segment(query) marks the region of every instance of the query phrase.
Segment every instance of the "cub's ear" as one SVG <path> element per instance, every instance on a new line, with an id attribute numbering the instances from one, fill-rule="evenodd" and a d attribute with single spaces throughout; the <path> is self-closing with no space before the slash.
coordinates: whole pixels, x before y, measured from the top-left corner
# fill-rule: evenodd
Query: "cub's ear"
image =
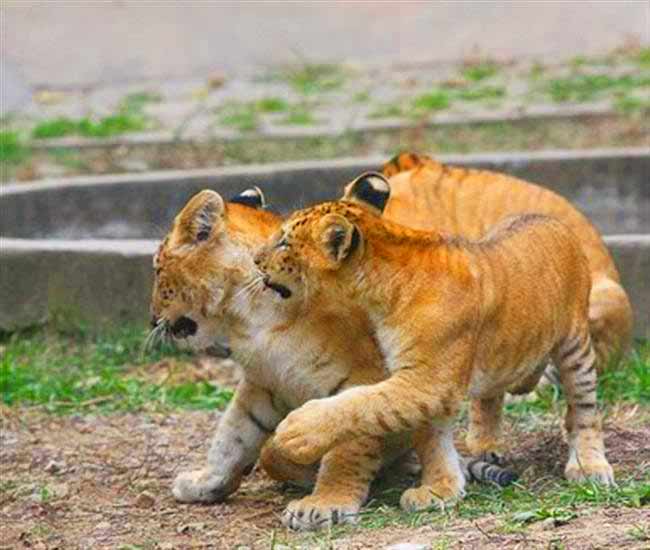
<path id="1" fill-rule="evenodd" d="M 242 204 L 257 209 L 261 209 L 266 208 L 267 204 L 265 197 L 262 191 L 259 187 L 255 186 L 254 187 L 247 189 L 230 199 L 230 201 L 228 202 Z"/>
<path id="2" fill-rule="evenodd" d="M 343 216 L 336 214 L 329 214 L 323 218 L 316 228 L 318 234 L 315 236 L 322 246 L 326 255 L 337 264 L 340 264 L 359 247 L 361 240 L 361 236 L 357 227 Z"/>
<path id="3" fill-rule="evenodd" d="M 374 208 L 383 212 L 390 195 L 390 186 L 388 181 L 382 174 L 375 172 L 369 172 L 363 174 L 346 186 L 343 199 L 360 203 Z"/>
<path id="4" fill-rule="evenodd" d="M 210 190 L 203 190 L 190 199 L 190 200 L 177 217 L 175 224 L 179 230 L 183 241 L 189 243 L 206 241 L 223 229 L 225 209 L 224 201 L 220 195 L 214 191 Z"/>

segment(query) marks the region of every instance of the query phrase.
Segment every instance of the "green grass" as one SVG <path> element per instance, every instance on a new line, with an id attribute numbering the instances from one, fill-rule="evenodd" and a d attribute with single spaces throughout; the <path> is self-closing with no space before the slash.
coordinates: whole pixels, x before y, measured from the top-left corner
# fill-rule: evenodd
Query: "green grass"
<path id="1" fill-rule="evenodd" d="M 225 126 L 231 127 L 243 132 L 248 132 L 257 129 L 260 123 L 258 111 L 253 103 L 228 103 L 218 110 L 220 123 Z"/>
<path id="2" fill-rule="evenodd" d="M 650 405 L 650 340 L 638 344 L 623 368 L 609 369 L 603 374 L 599 376 L 599 395 L 605 402 L 612 403 L 620 401 L 627 401 Z"/>
<path id="3" fill-rule="evenodd" d="M 640 88 L 650 88 L 650 74 L 634 74 L 619 76 L 613 76 L 602 74 L 577 74 L 568 77 L 551 79 L 546 85 L 546 92 L 554 102 L 582 102 L 596 99 L 607 92 L 622 91 L 628 91 Z"/>
<path id="4" fill-rule="evenodd" d="M 361 518 L 358 526 L 335 526 L 330 533 L 306 535 L 304 539 L 312 544 L 322 544 L 324 536 L 334 540 L 359 529 L 373 530 L 391 527 L 406 527 L 414 529 L 427 526 L 434 528 L 436 532 L 444 530 L 445 526 L 457 519 L 473 520 L 488 515 L 495 517 L 494 532 L 499 533 L 525 533 L 533 524 L 546 520 L 552 520 L 555 526 L 566 524 L 583 515 L 588 517 L 591 511 L 597 508 L 640 508 L 650 506 L 650 473 L 640 479 L 627 478 L 618 480 L 618 486 L 608 488 L 592 483 L 579 484 L 562 481 L 549 481 L 539 490 L 530 490 L 517 482 L 506 489 L 473 483 L 468 485 L 466 497 L 444 511 L 435 509 L 413 513 L 404 512 L 399 507 L 399 497 L 407 485 L 385 487 L 384 482 L 379 482 L 372 493 L 370 502 L 361 513 Z M 646 536 L 646 531 L 642 529 L 637 532 L 638 537 Z"/>
<path id="5" fill-rule="evenodd" d="M 18 132 L 9 130 L 10 131 L 0 131 L 0 162 L 10 164 L 17 164 L 26 159 L 29 155 L 29 150 L 25 145 Z"/>
<path id="6" fill-rule="evenodd" d="M 73 119 L 66 117 L 61 117 L 40 122 L 32 129 L 32 137 L 36 139 L 49 139 L 77 135 L 84 137 L 99 138 L 105 138 L 132 132 L 144 131 L 148 125 L 147 118 L 140 114 L 126 110 L 116 114 L 96 119 L 87 117 L 79 119 Z"/>
<path id="7" fill-rule="evenodd" d="M 322 93 L 338 89 L 344 85 L 346 78 L 345 72 L 339 65 L 321 63 L 317 64 L 311 63 L 304 63 L 302 65 L 288 69 L 285 73 L 285 79 L 296 92 L 305 95 L 310 95 Z"/>
<path id="8" fill-rule="evenodd" d="M 647 144 L 647 136 L 639 122 L 638 115 L 616 115 L 596 119 L 539 121 L 487 122 L 458 125 L 423 126 L 416 131 L 388 129 L 365 133 L 349 132 L 335 137 L 323 136 L 306 138 L 298 137 L 279 140 L 254 134 L 245 141 L 233 140 L 225 142 L 217 140 L 191 143 L 177 143 L 144 149 L 136 144 L 124 146 L 125 158 L 144 162 L 152 170 L 163 170 L 191 166 L 201 167 L 273 162 L 326 159 L 335 159 L 344 156 L 362 156 L 371 151 L 382 152 L 388 159 L 397 151 L 408 149 L 428 151 L 435 156 L 448 153 L 459 153 L 513 151 L 531 151 L 546 149 L 641 146 Z M 75 156 L 63 162 L 68 174 L 108 173 L 116 169 L 111 151 L 99 147 L 75 151 Z M 5 163 L 0 174 L 0 183 L 16 179 L 32 179 L 42 177 L 37 173 L 31 176 L 30 167 L 55 160 L 50 154 L 42 151 L 32 151 L 27 162 L 11 165 Z M 393 104 L 377 104 L 375 117 L 410 116 L 409 105 Z"/>
<path id="9" fill-rule="evenodd" d="M 136 376 L 137 367 L 179 354 L 169 349 L 143 355 L 140 350 L 146 334 L 141 330 L 125 329 L 100 336 L 82 333 L 69 334 L 43 331 L 17 334 L 4 338 L 0 360 L 0 390 L 2 402 L 8 405 L 41 405 L 51 412 L 60 413 L 86 412 L 93 407 L 107 412 L 114 411 L 179 408 L 208 409 L 223 407 L 230 400 L 231 392 L 214 387 L 204 382 L 171 385 L 157 384 Z"/>
<path id="10" fill-rule="evenodd" d="M 615 103 L 615 108 L 620 112 L 627 115 L 636 114 L 645 114 L 650 113 L 650 97 L 639 97 L 627 94 L 624 94 L 616 98 Z"/>
<path id="11" fill-rule="evenodd" d="M 451 94 L 447 91 L 440 89 L 436 90 L 433 90 L 427 93 L 420 95 L 413 99 L 411 106 L 412 110 L 416 113 L 430 112 L 447 109 L 451 104 Z"/>
<path id="12" fill-rule="evenodd" d="M 491 85 L 475 85 L 457 88 L 440 88 L 434 89 L 427 93 L 415 97 L 410 104 L 410 115 L 417 116 L 426 113 L 448 109 L 455 101 L 468 102 L 477 102 L 486 101 L 491 102 L 505 97 L 507 93 L 503 86 Z"/>
<path id="13" fill-rule="evenodd" d="M 124 97 L 118 107 L 116 113 L 97 118 L 85 117 L 77 119 L 66 117 L 60 117 L 39 122 L 32 130 L 32 138 L 39 139 L 51 139 L 75 135 L 93 138 L 107 138 L 131 132 L 145 131 L 152 121 L 144 113 L 144 108 L 147 104 L 161 101 L 162 97 L 158 94 L 147 92 L 137 92 Z"/>
<path id="14" fill-rule="evenodd" d="M 630 356 L 620 368 L 607 369 L 605 373 L 600 375 L 598 379 L 598 397 L 600 402 L 606 404 L 613 404 L 619 402 L 637 403 L 643 405 L 650 405 L 650 342 L 645 341 L 638 344 L 633 351 Z M 558 388 L 550 385 L 541 390 L 537 391 L 534 399 L 506 405 L 506 411 L 509 416 L 519 418 L 529 418 L 546 414 L 555 411 L 563 400 L 562 391 Z"/>
<path id="15" fill-rule="evenodd" d="M 60 117 L 52 119 L 46 120 L 39 123 L 32 129 L 32 137 L 36 139 L 46 139 L 62 137 L 79 133 L 78 132 L 79 121 L 65 117 Z"/>
<path id="16" fill-rule="evenodd" d="M 454 94 L 457 98 L 463 101 L 474 102 L 478 101 L 499 99 L 506 96 L 506 89 L 502 86 L 487 85 L 485 86 L 479 86 L 474 88 L 460 89 Z"/>
<path id="17" fill-rule="evenodd" d="M 403 117 L 405 113 L 403 108 L 399 104 L 395 103 L 383 103 L 378 105 L 369 113 L 368 117 L 372 119 L 395 118 Z"/>
<path id="18" fill-rule="evenodd" d="M 352 99 L 353 103 L 366 103 L 371 99 L 371 95 L 369 91 L 365 90 L 357 92 L 353 95 Z"/>
<path id="19" fill-rule="evenodd" d="M 53 162 L 68 169 L 75 171 L 83 171 L 88 169 L 88 163 L 83 158 L 78 151 L 61 148 L 53 148 L 47 150 L 47 154 Z"/>
<path id="20" fill-rule="evenodd" d="M 317 120 L 307 105 L 295 105 L 290 108 L 286 116 L 282 121 L 285 124 L 290 125 L 305 126 L 317 124 Z"/>
<path id="21" fill-rule="evenodd" d="M 499 70 L 498 64 L 486 60 L 485 62 L 473 64 L 465 67 L 462 71 L 462 76 L 467 80 L 474 82 L 479 82 L 493 77 L 498 74 Z"/>
<path id="22" fill-rule="evenodd" d="M 270 97 L 250 102 L 231 102 L 224 105 L 218 110 L 220 124 L 231 127 L 243 132 L 255 131 L 260 126 L 261 116 L 268 114 L 285 113 L 285 115 L 281 120 L 284 124 L 293 125 L 311 125 L 317 122 L 310 111 L 309 106 L 305 103 L 292 104 L 281 98 Z"/>
<path id="23" fill-rule="evenodd" d="M 123 98 L 120 107 L 121 110 L 141 112 L 147 104 L 160 103 L 163 99 L 162 95 L 158 93 L 145 91 L 142 91 L 129 94 Z"/>
<path id="24" fill-rule="evenodd" d="M 256 109 L 260 112 L 265 113 L 274 113 L 285 112 L 290 108 L 289 103 L 285 100 L 281 98 L 273 97 L 269 97 L 267 98 L 263 98 L 257 101 L 255 104 Z"/>
<path id="25" fill-rule="evenodd" d="M 641 49 L 635 57 L 636 62 L 643 67 L 650 68 L 650 47 L 646 47 Z"/>

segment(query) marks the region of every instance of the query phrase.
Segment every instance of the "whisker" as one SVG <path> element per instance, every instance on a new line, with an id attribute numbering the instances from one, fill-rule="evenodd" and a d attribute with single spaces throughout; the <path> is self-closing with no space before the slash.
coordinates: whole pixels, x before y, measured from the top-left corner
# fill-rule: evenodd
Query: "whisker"
<path id="1" fill-rule="evenodd" d="M 256 290 L 263 282 L 263 279 L 259 276 L 255 275 L 252 279 L 245 283 L 243 287 L 234 294 L 233 298 L 237 298 L 241 295 L 249 294 Z"/>
<path id="2" fill-rule="evenodd" d="M 155 348 L 159 344 L 161 340 L 166 338 L 168 334 L 167 330 L 168 324 L 166 319 L 161 319 L 153 329 L 149 333 L 145 339 L 141 351 L 141 357 L 143 358 L 145 354 L 149 352 Z"/>

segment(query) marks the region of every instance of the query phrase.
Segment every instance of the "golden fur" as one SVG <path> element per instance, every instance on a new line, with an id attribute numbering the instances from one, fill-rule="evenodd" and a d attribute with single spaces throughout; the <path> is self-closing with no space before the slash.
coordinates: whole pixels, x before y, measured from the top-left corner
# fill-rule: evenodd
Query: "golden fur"
<path id="1" fill-rule="evenodd" d="M 273 453 L 273 447 L 262 448 L 281 420 L 290 412 L 312 399 L 323 398 L 353 386 L 378 382 L 384 378 L 383 359 L 369 327 L 367 317 L 357 308 L 351 307 L 342 318 L 336 304 L 304 312 L 288 309 L 278 317 L 270 288 L 265 288 L 253 263 L 253 247 L 264 242 L 270 232 L 279 227 L 281 220 L 272 214 L 235 203 L 226 203 L 215 192 L 203 191 L 191 199 L 175 220 L 172 230 L 162 244 L 154 260 L 156 275 L 152 300 L 153 321 L 179 344 L 198 350 L 209 349 L 220 335 L 227 336 L 235 358 L 243 367 L 243 378 L 230 405 L 218 425 L 208 456 L 207 465 L 201 470 L 181 473 L 174 482 L 173 493 L 178 500 L 186 502 L 211 502 L 223 500 L 237 488 L 246 472 L 257 460 L 261 452 L 263 466 L 274 478 L 308 483 L 317 478 L 313 494 L 290 504 L 283 517 L 284 524 L 297 529 L 321 528 L 334 523 L 355 521 L 359 510 L 367 495 L 369 485 L 381 466 L 390 462 L 411 448 L 408 438 L 386 438 L 372 436 L 341 444 L 327 454 L 318 466 L 304 468 L 285 463 Z M 188 330 L 188 322 L 181 319 L 190 319 L 196 324 L 195 331 Z"/>
<path id="2" fill-rule="evenodd" d="M 181 473 L 175 481 L 173 491 L 177 499 L 186 502 L 210 502 L 222 500 L 237 489 L 246 471 L 260 457 L 264 468 L 277 480 L 316 484 L 313 494 L 289 504 L 282 521 L 292 528 L 307 529 L 321 528 L 333 523 L 355 521 L 371 482 L 379 468 L 392 462 L 412 447 L 408 437 L 384 438 L 371 436 L 339 445 L 325 456 L 320 464 L 305 467 L 285 462 L 272 445 L 263 448 L 264 443 L 287 413 L 311 399 L 326 397 L 357 385 L 376 383 L 386 377 L 379 346 L 372 336 L 368 318 L 360 309 L 351 305 L 343 318 L 337 303 L 304 312 L 286 307 L 283 316 L 278 315 L 269 289 L 264 289 L 252 259 L 252 248 L 262 244 L 282 221 L 272 214 L 236 203 L 226 203 L 214 192 L 204 191 L 192 198 L 176 218 L 169 235 L 164 239 L 154 260 L 156 274 L 152 299 L 153 322 L 180 345 L 199 350 L 211 349 L 218 338 L 228 337 L 234 358 L 243 366 L 243 379 L 214 436 L 206 467 L 201 470 Z M 488 480 L 503 484 L 513 479 L 509 472 L 481 461 L 470 461 L 467 474 L 479 481 Z M 196 324 L 195 331 L 189 330 L 188 318 Z"/>
<path id="3" fill-rule="evenodd" d="M 391 377 L 374 385 L 352 388 L 328 398 L 310 401 L 281 422 L 272 443 L 275 453 L 299 464 L 312 464 L 344 441 L 420 431 L 415 443 L 423 468 L 422 486 L 404 492 L 401 504 L 410 511 L 462 495 L 465 482 L 453 444 L 452 424 L 462 401 L 468 394 L 473 400 L 468 446 L 473 454 L 490 453 L 497 449 L 501 405 L 505 391 L 529 390 L 541 375 L 540 364 L 550 355 L 558 366 L 568 403 L 566 423 L 571 451 L 565 472 L 568 479 L 590 479 L 612 484 L 613 472 L 605 457 L 596 402 L 595 356 L 589 336 L 588 303 L 591 284 L 590 271 L 579 241 L 562 222 L 537 214 L 506 219 L 478 242 L 409 229 L 382 218 L 365 200 L 383 185 L 379 174 L 359 177 L 348 190 L 349 200 L 326 203 L 294 213 L 255 258 L 268 286 L 278 291 L 277 310 L 281 318 L 288 309 L 303 313 L 337 304 L 342 313 L 354 304 L 367 314 Z"/>
<path id="4" fill-rule="evenodd" d="M 351 305 L 342 326 L 339 305 L 303 316 L 287 310 L 285 320 L 275 325 L 266 321 L 277 314 L 264 306 L 266 300 L 251 282 L 255 272 L 250 252 L 279 227 L 282 219 L 270 213 L 234 203 L 226 203 L 215 193 L 205 192 L 193 197 L 176 219 L 155 260 L 157 274 L 152 301 L 153 317 L 166 320 L 168 330 L 176 319 L 188 316 L 197 323 L 197 333 L 186 336 L 179 332 L 178 341 L 196 349 L 209 349 L 220 335 L 228 336 L 236 358 L 246 366 L 244 380 L 222 421 L 209 454 L 209 464 L 204 470 L 180 475 L 173 490 L 179 500 L 191 501 L 218 501 L 236 489 L 246 468 L 256 459 L 262 444 L 257 430 L 245 419 L 252 408 L 269 429 L 287 412 L 307 400 L 355 385 L 376 382 L 385 376 L 377 343 L 370 337 L 366 315 Z M 443 167 L 421 157 L 406 155 L 384 168 L 398 172 L 391 180 L 393 191 L 384 212 L 387 217 L 410 222 L 417 227 L 438 219 L 446 230 L 479 227 L 476 216 L 444 215 L 461 209 L 478 197 L 470 191 L 482 187 L 488 195 L 494 181 L 495 198 L 501 197 L 501 186 L 512 184 L 518 197 L 540 193 L 538 187 L 498 174 Z M 383 442 L 373 439 L 340 446 L 325 458 L 314 494 L 289 506 L 283 520 L 292 527 L 326 526 L 335 514 L 341 519 L 357 510 L 367 491 L 367 484 L 381 462 L 387 462 L 404 449 L 398 445 L 386 454 Z M 262 452 L 262 465 L 278 479 L 308 482 L 315 478 L 316 467 L 302 468 L 281 462 L 272 445 Z M 474 404 L 473 424 L 495 424 L 495 417 Z M 329 358 L 328 365 L 317 372 L 299 367 L 326 354 Z M 479 214 L 491 219 L 505 214 L 489 209 Z M 470 447 L 480 456 L 484 447 L 495 451 L 496 444 Z M 258 388 L 271 386 L 275 404 L 268 404 L 268 393 Z M 212 227 L 205 242 L 197 240 L 204 227 Z M 549 192 L 545 203 L 563 202 L 555 195 Z M 286 372 L 292 372 L 296 379 L 284 386 Z M 566 203 L 567 218 L 572 218 L 574 209 Z M 298 512 L 313 520 L 298 521 Z M 280 416 L 273 410 L 283 400 Z M 497 200 L 507 210 L 510 201 Z M 472 185 L 460 194 L 466 180 Z M 209 466 L 221 459 L 220 469 Z M 222 457 L 234 449 L 230 458 L 225 461 Z M 301 323 L 291 322 L 300 316 Z M 614 318 L 605 314 L 606 322 Z"/>
<path id="5" fill-rule="evenodd" d="M 579 239 L 588 262 L 592 281 L 589 311 L 590 330 L 594 347 L 597 353 L 599 371 L 609 363 L 616 364 L 616 360 L 630 343 L 632 330 L 632 309 L 626 293 L 620 284 L 619 274 L 610 254 L 597 230 L 571 203 L 552 191 L 511 176 L 486 170 L 469 169 L 441 164 L 428 157 L 411 153 L 403 153 L 385 164 L 381 172 L 390 179 L 391 195 L 383 215 L 388 219 L 415 229 L 444 231 L 476 240 L 486 235 L 493 226 L 508 216 L 532 212 L 553 216 L 567 224 Z"/>

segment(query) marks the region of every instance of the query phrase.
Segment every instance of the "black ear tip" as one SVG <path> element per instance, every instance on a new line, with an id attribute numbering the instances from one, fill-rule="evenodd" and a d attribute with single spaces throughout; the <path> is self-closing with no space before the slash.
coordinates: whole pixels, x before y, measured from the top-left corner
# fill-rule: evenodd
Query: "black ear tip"
<path id="1" fill-rule="evenodd" d="M 383 211 L 390 195 L 390 187 L 388 181 L 381 173 L 375 172 L 367 172 L 358 177 L 352 184 L 351 192 L 351 196 L 376 208 Z"/>
<path id="2" fill-rule="evenodd" d="M 231 203 L 236 203 L 255 208 L 265 208 L 267 204 L 264 194 L 260 188 L 256 186 L 243 191 L 230 200 Z"/>

